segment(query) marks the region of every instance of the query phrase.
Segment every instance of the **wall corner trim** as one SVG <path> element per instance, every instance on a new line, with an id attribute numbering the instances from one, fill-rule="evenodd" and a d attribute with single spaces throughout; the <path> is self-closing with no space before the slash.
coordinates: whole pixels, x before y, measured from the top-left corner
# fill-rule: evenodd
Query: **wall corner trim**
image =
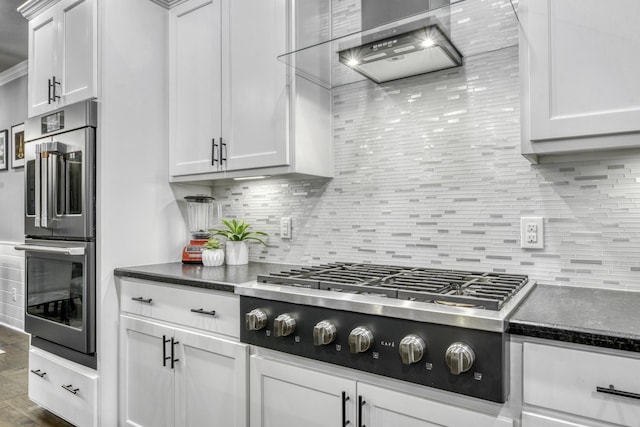
<path id="1" fill-rule="evenodd" d="M 24 60 L 16 65 L 0 73 L 0 86 L 1 86 L 25 75 L 27 75 L 28 71 L 28 60 Z"/>

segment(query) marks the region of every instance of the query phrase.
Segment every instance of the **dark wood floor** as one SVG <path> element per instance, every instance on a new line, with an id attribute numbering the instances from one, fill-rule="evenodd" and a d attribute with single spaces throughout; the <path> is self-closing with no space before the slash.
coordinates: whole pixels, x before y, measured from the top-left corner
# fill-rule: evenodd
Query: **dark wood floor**
<path id="1" fill-rule="evenodd" d="M 9 328 L 0 325 L 0 350 L 7 352 L 0 355 L 0 427 L 35 426 L 45 426 L 66 427 L 72 425 L 41 408 L 28 399 L 28 336 Z"/>

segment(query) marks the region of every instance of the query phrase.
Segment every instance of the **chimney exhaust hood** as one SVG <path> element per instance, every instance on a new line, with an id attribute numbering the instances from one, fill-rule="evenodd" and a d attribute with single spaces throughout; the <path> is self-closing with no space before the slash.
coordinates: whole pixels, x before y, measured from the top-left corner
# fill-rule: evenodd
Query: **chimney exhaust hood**
<path id="1" fill-rule="evenodd" d="M 343 50 L 339 52 L 339 61 L 364 76 L 377 83 L 381 83 L 402 78 L 459 66 L 462 65 L 462 56 L 436 24 L 384 39 L 376 41 L 357 47 Z"/>
<path id="2" fill-rule="evenodd" d="M 297 75 L 312 81 L 328 89 L 368 79 L 379 83 L 460 66 L 470 57 L 518 45 L 518 22 L 513 0 L 423 0 L 423 4 L 430 4 L 432 9 L 390 22 L 380 21 L 378 12 L 377 21 L 361 16 L 361 12 L 371 13 L 365 10 L 325 10 L 320 13 L 314 9 L 313 23 L 307 15 L 304 20 L 306 26 L 321 30 L 314 43 L 279 56 L 279 60 L 294 68 Z M 293 16 L 299 17 L 305 13 L 298 10 L 305 3 L 294 2 Z M 297 28 L 292 37 L 292 45 L 301 44 L 296 37 L 303 29 Z M 361 4 L 371 9 L 377 7 L 372 0 L 362 0 Z M 372 28 L 362 28 L 368 25 L 377 25 Z"/>

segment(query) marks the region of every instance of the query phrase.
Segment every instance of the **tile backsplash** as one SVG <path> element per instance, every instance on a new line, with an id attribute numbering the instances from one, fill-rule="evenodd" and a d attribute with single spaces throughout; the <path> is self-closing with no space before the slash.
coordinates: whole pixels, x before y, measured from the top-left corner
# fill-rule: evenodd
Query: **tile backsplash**
<path id="1" fill-rule="evenodd" d="M 540 282 L 581 286 L 640 289 L 640 151 L 603 154 L 592 159 L 532 165 L 520 153 L 518 46 L 468 58 L 464 67 L 400 80 L 379 86 L 365 81 L 333 89 L 333 114 L 335 170 L 334 179 L 271 178 L 261 181 L 216 184 L 214 191 L 227 217 L 238 216 L 270 234 L 268 249 L 251 244 L 251 260 L 300 264 L 339 261 L 367 262 L 527 274 Z M 521 216 L 544 216 L 545 249 L 520 249 L 520 220 Z M 279 239 L 279 219 L 283 216 L 293 217 L 293 240 Z"/>

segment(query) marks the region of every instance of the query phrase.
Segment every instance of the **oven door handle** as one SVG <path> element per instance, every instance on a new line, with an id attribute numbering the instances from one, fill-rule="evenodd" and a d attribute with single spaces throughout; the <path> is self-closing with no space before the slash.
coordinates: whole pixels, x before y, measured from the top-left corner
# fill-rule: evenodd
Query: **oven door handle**
<path id="1" fill-rule="evenodd" d="M 35 192 L 34 196 L 35 206 L 35 227 L 41 228 L 41 201 L 42 177 L 41 154 L 41 145 L 36 143 L 35 148 L 35 172 L 34 170 L 35 178 Z"/>
<path id="2" fill-rule="evenodd" d="M 74 256 L 81 255 L 85 255 L 85 247 L 55 247 L 25 244 L 23 245 L 16 245 L 14 248 L 17 250 L 33 252 L 51 254 L 58 254 Z"/>

